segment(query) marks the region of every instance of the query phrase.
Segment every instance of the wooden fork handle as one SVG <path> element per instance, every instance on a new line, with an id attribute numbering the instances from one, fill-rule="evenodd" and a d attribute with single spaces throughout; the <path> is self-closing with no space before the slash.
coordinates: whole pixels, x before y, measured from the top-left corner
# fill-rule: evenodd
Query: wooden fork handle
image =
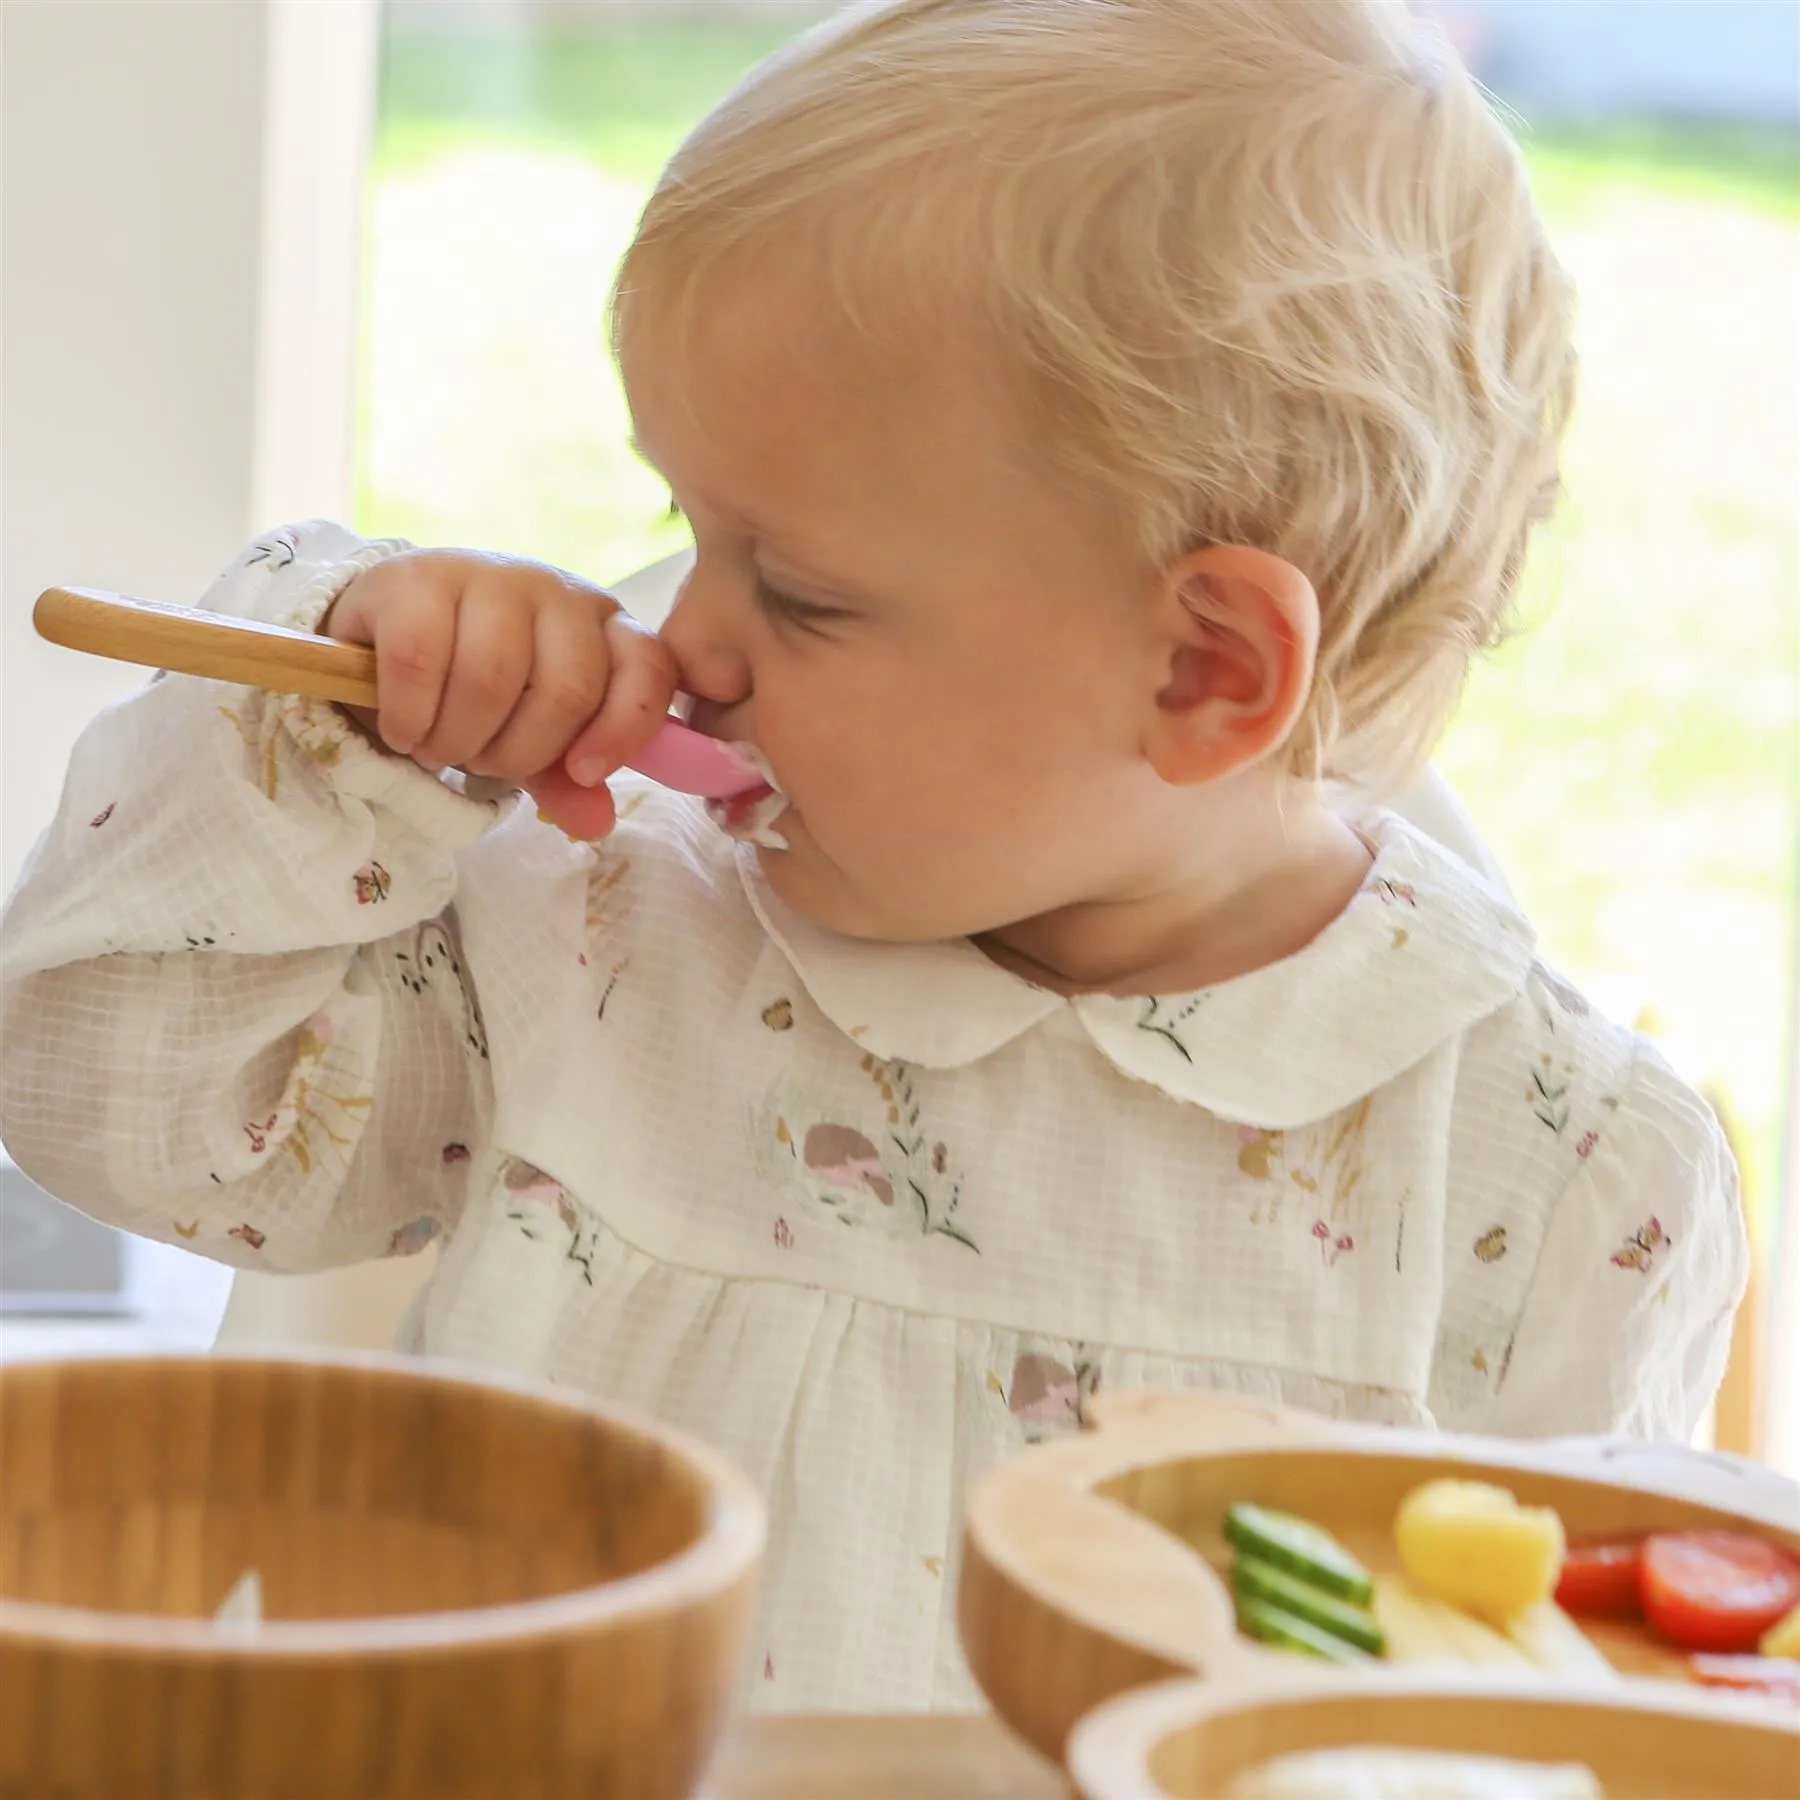
<path id="1" fill-rule="evenodd" d="M 375 655 L 369 648 L 269 624 L 201 612 L 102 590 L 55 587 L 45 590 L 34 605 L 33 622 L 39 636 L 64 647 L 124 662 L 370 708 L 378 705 Z"/>

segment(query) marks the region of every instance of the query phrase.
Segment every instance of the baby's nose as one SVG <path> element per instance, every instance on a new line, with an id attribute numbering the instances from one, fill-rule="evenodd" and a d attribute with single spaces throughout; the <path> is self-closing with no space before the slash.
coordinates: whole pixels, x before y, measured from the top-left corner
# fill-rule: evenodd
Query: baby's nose
<path id="1" fill-rule="evenodd" d="M 675 657 L 681 673 L 682 690 L 719 711 L 739 705 L 749 698 L 752 686 L 749 662 L 730 629 L 725 609 L 708 605 L 706 593 L 694 576 L 689 577 L 659 635 Z"/>

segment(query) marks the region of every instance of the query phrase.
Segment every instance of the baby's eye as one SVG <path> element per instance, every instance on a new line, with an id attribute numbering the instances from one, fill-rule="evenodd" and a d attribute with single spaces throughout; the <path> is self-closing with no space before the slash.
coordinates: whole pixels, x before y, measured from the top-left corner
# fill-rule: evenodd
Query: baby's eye
<path id="1" fill-rule="evenodd" d="M 774 619 L 815 635 L 824 635 L 828 626 L 848 616 L 843 610 L 804 600 L 776 589 L 759 575 L 756 581 L 756 590 L 759 606 Z"/>

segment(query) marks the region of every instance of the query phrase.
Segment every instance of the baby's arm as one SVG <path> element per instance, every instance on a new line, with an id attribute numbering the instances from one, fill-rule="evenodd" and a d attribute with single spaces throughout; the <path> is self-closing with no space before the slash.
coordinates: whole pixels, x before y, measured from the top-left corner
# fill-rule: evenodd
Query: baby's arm
<path id="1" fill-rule="evenodd" d="M 0 1132 L 13 1156 L 55 1194 L 121 1225 L 244 1266 L 303 1270 L 411 1249 L 454 1224 L 487 1130 L 491 1086 L 473 987 L 461 965 L 452 910 L 456 852 L 486 830 L 496 811 L 372 746 L 331 708 L 210 682 L 168 676 L 111 709 L 87 728 L 73 756 L 59 811 L 8 908 L 0 954 Z M 350 578 L 405 547 L 367 543 L 334 526 L 313 523 L 261 539 L 213 586 L 204 605 L 311 627 Z"/>
<path id="2" fill-rule="evenodd" d="M 1434 1381 L 1434 1412 L 1445 1427 L 1521 1436 L 1602 1433 L 1688 1441 L 1721 1382 L 1733 1318 L 1748 1279 L 1749 1255 L 1734 1158 L 1710 1106 L 1678 1078 L 1650 1045 L 1639 1039 L 1628 1077 L 1592 1137 L 1582 1134 L 1587 1154 L 1551 1211 L 1492 1397 L 1468 1413 L 1447 1401 L 1442 1369 Z M 1446 1308 L 1458 1310 L 1460 1285 L 1480 1283 L 1484 1271 L 1452 1244 Z"/>

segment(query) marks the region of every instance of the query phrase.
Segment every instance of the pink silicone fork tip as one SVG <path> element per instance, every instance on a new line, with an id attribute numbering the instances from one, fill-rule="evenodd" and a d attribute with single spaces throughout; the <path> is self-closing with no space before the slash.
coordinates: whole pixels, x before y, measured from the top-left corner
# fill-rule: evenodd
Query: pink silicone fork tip
<path id="1" fill-rule="evenodd" d="M 648 746 L 628 766 L 670 789 L 708 799 L 728 799 L 769 785 L 764 775 L 732 744 L 710 737 L 671 717 Z"/>

